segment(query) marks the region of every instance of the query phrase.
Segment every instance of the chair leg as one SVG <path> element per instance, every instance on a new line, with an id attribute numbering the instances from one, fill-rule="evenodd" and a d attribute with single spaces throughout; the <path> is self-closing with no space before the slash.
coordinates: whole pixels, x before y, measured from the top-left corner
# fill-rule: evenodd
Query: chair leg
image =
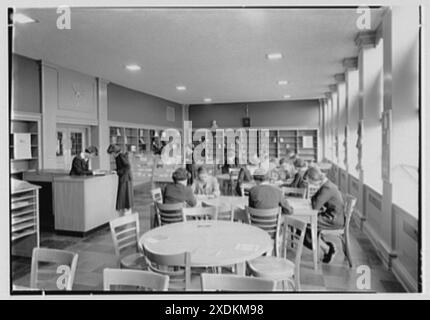
<path id="1" fill-rule="evenodd" d="M 353 267 L 351 254 L 350 251 L 350 244 L 349 237 L 348 233 L 345 233 L 343 238 L 344 242 L 344 249 L 345 255 L 347 258 L 349 265 L 350 269 L 351 268 Z"/>

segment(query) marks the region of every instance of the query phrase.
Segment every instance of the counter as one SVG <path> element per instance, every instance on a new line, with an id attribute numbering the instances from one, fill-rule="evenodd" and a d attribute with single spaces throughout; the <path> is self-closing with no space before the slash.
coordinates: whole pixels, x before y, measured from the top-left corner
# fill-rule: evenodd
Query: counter
<path id="1" fill-rule="evenodd" d="M 116 174 L 111 174 L 103 176 L 60 176 L 54 177 L 52 186 L 55 223 L 55 230 L 81 233 L 85 233 L 104 224 L 117 217 L 115 208 L 118 182 L 118 178 Z"/>

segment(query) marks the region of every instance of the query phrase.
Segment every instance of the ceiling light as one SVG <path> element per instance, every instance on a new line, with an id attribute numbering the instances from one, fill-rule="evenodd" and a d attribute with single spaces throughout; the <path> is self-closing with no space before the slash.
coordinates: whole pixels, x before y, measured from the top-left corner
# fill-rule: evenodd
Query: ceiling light
<path id="1" fill-rule="evenodd" d="M 129 64 L 131 65 L 126 65 L 126 69 L 130 71 L 137 71 L 141 70 L 141 67 L 139 65 L 135 64 Z"/>
<path id="2" fill-rule="evenodd" d="M 185 91 L 186 89 L 186 87 L 184 86 L 176 86 L 176 89 L 179 91 Z"/>
<path id="3" fill-rule="evenodd" d="M 270 60 L 275 60 L 280 59 L 282 58 L 282 54 L 280 53 L 268 53 L 270 54 L 266 54 L 266 58 Z"/>
<path id="4" fill-rule="evenodd" d="M 15 13 L 12 15 L 12 19 L 14 23 L 24 24 L 37 22 L 36 20 L 29 17 L 21 13 Z"/>
<path id="5" fill-rule="evenodd" d="M 211 98 L 205 98 L 204 101 L 205 103 L 209 103 L 213 101 L 212 100 Z"/>
<path id="6" fill-rule="evenodd" d="M 283 96 L 285 100 L 286 99 L 292 98 L 291 97 L 291 95 L 287 94 Z"/>
<path id="7" fill-rule="evenodd" d="M 278 85 L 287 85 L 288 83 L 288 81 L 286 80 L 279 80 L 278 83 Z"/>

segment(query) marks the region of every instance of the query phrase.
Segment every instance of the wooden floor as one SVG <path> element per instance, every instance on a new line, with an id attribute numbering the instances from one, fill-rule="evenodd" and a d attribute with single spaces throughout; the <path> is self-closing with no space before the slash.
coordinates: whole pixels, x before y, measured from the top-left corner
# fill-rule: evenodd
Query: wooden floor
<path id="1" fill-rule="evenodd" d="M 41 233 L 41 246 L 51 248 L 65 249 L 79 253 L 77 272 L 75 279 L 74 290 L 83 290 L 87 291 L 102 290 L 102 273 L 104 268 L 117 266 L 110 232 L 108 226 L 91 234 L 85 238 L 57 235 L 53 233 Z M 304 249 L 301 271 L 301 277 L 302 291 L 333 292 L 365 292 L 356 286 L 358 275 L 356 268 L 350 269 L 340 249 L 340 242 L 333 239 L 339 250 L 331 264 L 320 263 L 317 271 L 313 271 L 311 251 Z M 356 267 L 362 265 L 370 266 L 371 273 L 371 289 L 366 292 L 404 292 L 403 288 L 390 271 L 386 270 L 368 238 L 356 226 L 352 221 L 351 226 L 352 239 L 351 243 L 353 259 Z M 12 275 L 13 283 L 17 285 L 29 286 L 30 272 L 30 259 L 24 258 L 13 258 L 12 263 Z M 135 196 L 135 212 L 139 212 L 142 233 L 149 229 L 149 190 L 142 190 Z"/>

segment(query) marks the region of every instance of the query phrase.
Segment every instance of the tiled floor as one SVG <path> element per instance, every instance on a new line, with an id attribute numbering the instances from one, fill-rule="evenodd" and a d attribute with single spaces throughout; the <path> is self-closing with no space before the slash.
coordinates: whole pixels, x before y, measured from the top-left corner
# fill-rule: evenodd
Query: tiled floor
<path id="1" fill-rule="evenodd" d="M 301 291 L 336 292 L 361 292 L 357 286 L 357 281 L 360 275 L 357 271 L 356 266 L 367 265 L 370 269 L 371 289 L 366 291 L 375 292 L 404 292 L 403 288 L 391 272 L 386 270 L 368 238 L 356 226 L 352 221 L 351 226 L 352 237 L 351 242 L 351 250 L 354 262 L 355 268 L 349 268 L 341 249 L 341 242 L 337 239 L 332 239 L 338 248 L 338 252 L 331 264 L 324 264 L 320 263 L 317 271 L 313 270 L 311 251 L 305 249 L 302 260 L 301 273 Z M 52 233 L 43 233 L 41 243 L 42 247 L 65 249 L 79 253 L 77 271 L 74 284 L 74 290 L 102 290 L 102 272 L 105 267 L 116 267 L 117 261 L 114 255 L 113 245 L 109 229 L 105 227 L 84 238 L 59 235 Z M 12 261 L 12 277 L 15 285 L 29 286 L 30 270 L 30 259 L 17 258 Z M 135 195 L 135 211 L 139 212 L 142 233 L 149 229 L 149 206 L 150 200 L 148 191 Z"/>

